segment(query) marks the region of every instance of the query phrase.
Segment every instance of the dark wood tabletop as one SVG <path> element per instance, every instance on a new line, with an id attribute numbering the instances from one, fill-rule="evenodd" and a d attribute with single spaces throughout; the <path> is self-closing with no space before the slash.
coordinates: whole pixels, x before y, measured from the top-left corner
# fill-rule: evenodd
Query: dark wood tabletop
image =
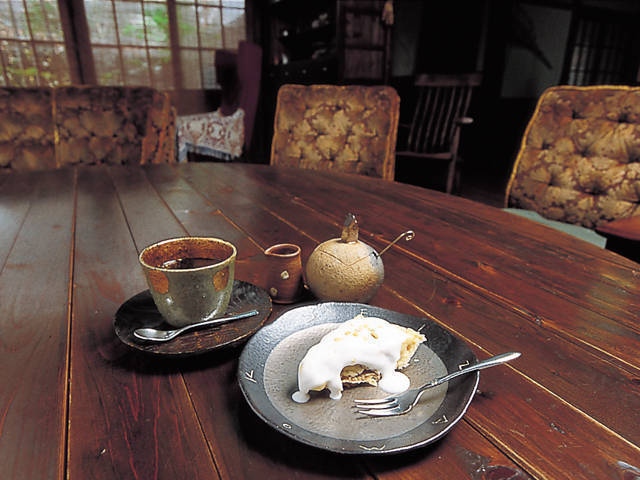
<path id="1" fill-rule="evenodd" d="M 242 164 L 200 163 L 141 167 L 91 167 L 0 176 L 0 463 L 4 479 L 385 479 L 639 479 L 640 475 L 640 265 L 616 254 L 494 208 L 438 192 L 370 178 Z M 343 455 L 300 443 L 266 424 L 251 410 L 238 385 L 237 368 L 244 343 L 183 358 L 149 354 L 125 344 L 114 332 L 115 313 L 130 298 L 147 288 L 137 257 L 140 250 L 156 240 L 189 234 L 222 237 L 238 246 L 236 278 L 264 289 L 266 247 L 287 241 L 302 246 L 303 264 L 319 242 L 338 236 L 347 211 L 357 215 L 361 239 L 379 251 L 405 230 L 415 230 L 415 239 L 397 244 L 384 254 L 385 280 L 370 304 L 431 320 L 464 342 L 480 360 L 509 350 L 523 353 L 516 361 L 481 372 L 478 389 L 464 417 L 441 440 L 401 453 L 382 455 Z M 274 305 L 268 323 L 293 306 Z"/>

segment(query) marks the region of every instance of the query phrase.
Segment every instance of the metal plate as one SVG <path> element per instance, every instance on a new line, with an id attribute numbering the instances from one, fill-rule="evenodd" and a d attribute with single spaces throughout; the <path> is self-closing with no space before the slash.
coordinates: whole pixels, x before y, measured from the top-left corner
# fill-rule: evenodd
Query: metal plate
<path id="1" fill-rule="evenodd" d="M 227 313 L 237 313 L 254 309 L 259 311 L 258 315 L 224 324 L 217 327 L 188 331 L 168 342 L 162 343 L 154 343 L 140 340 L 133 336 L 133 331 L 138 328 L 147 327 L 166 329 L 174 328 L 167 324 L 157 309 L 149 291 L 145 290 L 126 301 L 117 311 L 114 322 L 115 333 L 122 342 L 138 350 L 159 355 L 176 356 L 200 354 L 219 348 L 237 344 L 252 335 L 264 324 L 272 310 L 272 304 L 271 299 L 266 291 L 256 286 L 246 282 L 235 280 Z"/>
<path id="2" fill-rule="evenodd" d="M 327 302 L 298 307 L 287 311 L 255 334 L 244 348 L 240 358 L 238 376 L 241 389 L 252 410 L 268 424 L 277 430 L 303 443 L 327 450 L 347 454 L 380 454 L 404 451 L 428 444 L 442 437 L 462 418 L 470 403 L 479 381 L 479 371 L 463 376 L 425 392 L 419 404 L 409 414 L 383 418 L 371 418 L 357 413 L 353 407 L 354 398 L 380 398 L 388 395 L 377 387 L 367 386 L 345 389 L 341 400 L 331 400 L 326 391 L 314 393 L 310 401 L 304 404 L 295 403 L 290 397 L 297 389 L 297 371 L 299 363 L 309 349 L 337 324 L 348 320 L 360 313 L 385 319 L 389 322 L 419 330 L 427 339 L 418 349 L 410 365 L 402 371 L 410 378 L 412 388 L 464 365 L 477 362 L 476 357 L 465 344 L 435 323 L 428 320 L 364 304 Z"/>

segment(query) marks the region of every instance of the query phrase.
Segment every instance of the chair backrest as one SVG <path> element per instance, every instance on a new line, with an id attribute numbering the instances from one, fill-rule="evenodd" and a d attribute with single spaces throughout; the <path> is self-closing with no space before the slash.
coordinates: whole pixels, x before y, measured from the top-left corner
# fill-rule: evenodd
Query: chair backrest
<path id="1" fill-rule="evenodd" d="M 457 150 L 457 134 L 459 123 L 467 115 L 474 88 L 480 85 L 482 77 L 478 72 L 468 74 L 421 74 L 416 77 L 414 84 L 417 94 L 414 111 L 407 139 L 406 150 L 415 153 L 436 153 L 451 152 Z"/>
<path id="2" fill-rule="evenodd" d="M 53 91 L 49 88 L 36 88 L 2 87 L 0 91 L 0 172 L 10 172 L 18 170 L 56 169 L 55 140 L 55 131 L 52 108 L 52 101 Z"/>
<path id="3" fill-rule="evenodd" d="M 593 86 L 589 87 L 557 86 L 546 90 L 541 96 L 524 134 L 507 187 L 505 201 L 506 206 L 536 211 L 546 218 L 593 228 L 612 220 L 640 214 L 640 87 L 616 86 Z"/>
<path id="4" fill-rule="evenodd" d="M 7 131 L 9 135 L 0 135 L 0 169 L 5 172 L 20 170 L 43 170 L 78 164 L 89 164 L 162 163 L 175 161 L 175 111 L 167 94 L 145 87 L 60 86 L 62 87 L 20 88 L 4 87 L 0 89 L 0 131 Z"/>
<path id="5" fill-rule="evenodd" d="M 309 86 L 286 84 L 279 89 L 274 121 L 274 131 L 271 148 L 271 164 L 321 170 L 332 170 L 374 176 L 393 181 L 395 166 L 395 149 L 399 112 L 399 97 L 394 88 L 388 86 L 328 85 L 313 85 Z"/>

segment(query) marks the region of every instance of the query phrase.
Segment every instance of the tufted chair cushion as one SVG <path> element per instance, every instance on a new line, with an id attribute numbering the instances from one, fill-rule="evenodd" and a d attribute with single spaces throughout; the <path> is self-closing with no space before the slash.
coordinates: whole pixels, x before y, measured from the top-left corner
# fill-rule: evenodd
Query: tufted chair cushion
<path id="1" fill-rule="evenodd" d="M 4 171 L 49 169 L 78 164 L 93 164 L 162 163 L 175 161 L 175 111 L 167 94 L 145 87 L 66 86 L 51 88 L 0 88 L 0 169 Z"/>
<path id="2" fill-rule="evenodd" d="M 525 132 L 507 188 L 506 206 L 536 211 L 548 219 L 594 228 L 611 220 L 640 214 L 640 88 L 617 86 L 603 86 L 583 87 L 559 86 L 550 88 L 543 93 Z"/>
<path id="3" fill-rule="evenodd" d="M 333 170 L 379 177 L 393 181 L 395 165 L 395 149 L 399 112 L 399 96 L 391 86 L 346 86 L 318 85 L 306 86 L 289 84 L 281 87 L 278 93 L 274 124 L 274 132 L 271 150 L 271 164 L 321 170 Z"/>
<path id="4" fill-rule="evenodd" d="M 55 168 L 55 146 L 54 125 L 51 105 L 52 101 L 52 89 L 2 87 L 0 91 L 0 169 L 24 170 L 47 169 Z"/>

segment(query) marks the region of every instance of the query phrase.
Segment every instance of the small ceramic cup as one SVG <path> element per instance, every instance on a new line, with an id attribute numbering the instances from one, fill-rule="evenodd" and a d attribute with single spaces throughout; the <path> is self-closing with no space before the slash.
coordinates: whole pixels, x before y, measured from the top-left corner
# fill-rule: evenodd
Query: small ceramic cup
<path id="1" fill-rule="evenodd" d="M 294 244 L 285 243 L 274 245 L 266 249 L 264 253 L 268 257 L 267 280 L 267 285 L 269 294 L 275 303 L 286 304 L 292 303 L 298 300 L 303 290 L 301 254 L 301 248 Z"/>
<path id="2" fill-rule="evenodd" d="M 148 246 L 139 254 L 139 261 L 143 270 L 153 299 L 160 313 L 171 326 L 179 327 L 211 319 L 225 313 L 229 303 L 233 287 L 237 251 L 234 245 L 221 239 L 208 237 L 181 237 L 165 240 Z"/>

